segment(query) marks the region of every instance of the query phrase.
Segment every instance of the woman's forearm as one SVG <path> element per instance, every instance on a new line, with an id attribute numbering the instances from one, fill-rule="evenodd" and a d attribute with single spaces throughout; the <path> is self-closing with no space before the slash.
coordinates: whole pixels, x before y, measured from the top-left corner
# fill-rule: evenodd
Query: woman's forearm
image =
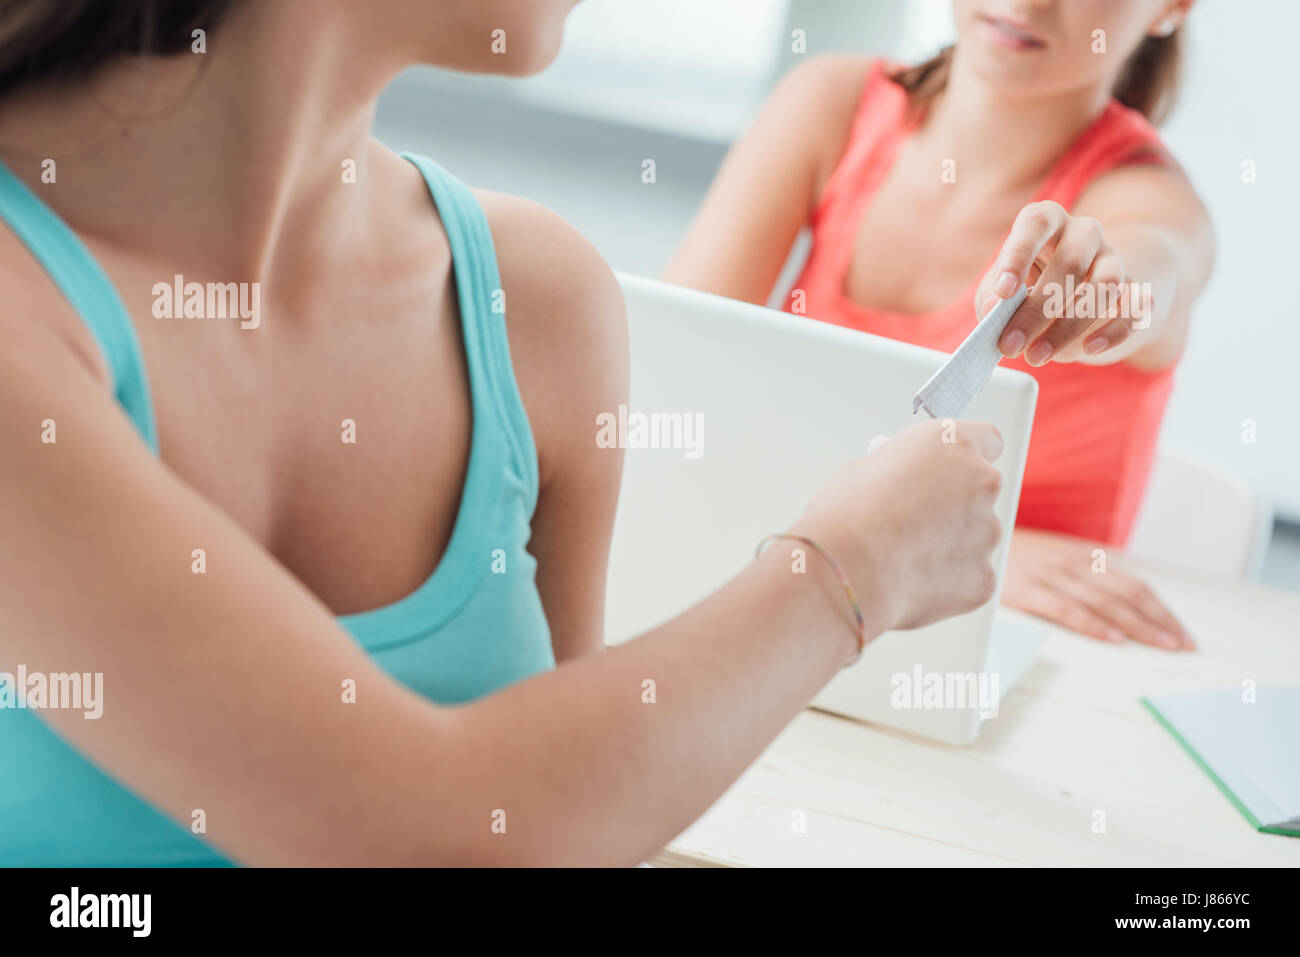
<path id="1" fill-rule="evenodd" d="M 785 541 L 775 544 L 727 586 L 669 623 L 625 647 L 592 655 L 463 707 L 440 707 L 393 679 L 340 626 L 324 606 L 225 515 L 151 458 L 99 385 L 49 336 L 14 320 L 5 330 L 20 347 L 0 357 L 0 400 L 21 413 L 0 421 L 0 497 L 25 504 L 4 514 L 0 552 L 0 658 L 25 664 L 30 673 L 102 673 L 107 702 L 97 721 L 68 710 L 43 711 L 39 717 L 117 782 L 186 827 L 201 809 L 208 842 L 246 864 L 372 864 L 633 862 L 673 836 L 709 805 L 854 651 L 853 615 L 829 567 L 811 552 L 798 574 Z M 988 557 L 996 540 L 997 434 L 987 426 L 963 422 L 953 444 L 936 421 L 915 427 L 841 470 L 813 500 L 797 528 L 821 542 L 839 560 L 863 601 L 869 635 L 976 608 L 994 591 Z M 39 410 L 75 438 L 50 455 L 23 431 Z M 197 542 L 215 559 L 205 575 L 192 574 L 188 556 Z"/>
<path id="2" fill-rule="evenodd" d="M 728 585 L 668 623 L 631 643 L 506 690 L 453 714 L 442 763 L 473 783 L 473 788 L 443 787 L 434 807 L 454 807 L 469 827 L 443 830 L 436 853 L 467 861 L 632 863 L 664 844 L 707 808 L 854 653 L 858 642 L 855 618 L 845 593 L 822 556 L 789 540 L 780 538 Z M 835 557 L 861 601 L 867 639 L 893 628 L 915 627 L 977 607 L 992 596 L 996 582 L 989 558 L 999 534 L 993 510 L 1001 479 L 989 463 L 1000 455 L 1001 439 L 988 425 L 962 422 L 950 442 L 938 421 L 914 427 L 839 471 L 795 525 Z M 505 834 L 492 833 L 485 822 L 497 810 L 505 817 Z"/>
<path id="3" fill-rule="evenodd" d="M 806 574 L 792 572 L 789 550 L 779 542 L 719 592 L 642 638 L 517 686 L 467 708 L 457 715 L 453 763 L 476 784 L 458 803 L 474 826 L 450 835 L 462 860 L 476 862 L 629 864 L 641 860 L 679 833 L 721 794 L 857 649 L 852 615 L 842 590 L 817 555 L 808 555 Z M 489 811 L 504 811 L 506 834 L 489 830 Z M 884 626 L 868 610 L 868 630 L 874 634 Z"/>

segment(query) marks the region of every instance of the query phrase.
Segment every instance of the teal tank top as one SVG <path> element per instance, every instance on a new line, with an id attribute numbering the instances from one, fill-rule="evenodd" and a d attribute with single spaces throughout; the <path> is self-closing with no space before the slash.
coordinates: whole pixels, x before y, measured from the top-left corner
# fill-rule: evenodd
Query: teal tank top
<path id="1" fill-rule="evenodd" d="M 436 703 L 463 703 L 555 666 L 550 634 L 535 580 L 536 562 L 526 549 L 539 489 L 537 453 L 513 372 L 503 310 L 494 309 L 501 282 L 487 218 L 469 188 L 426 157 L 403 154 L 423 174 L 450 242 L 471 389 L 472 433 L 466 480 L 449 544 L 433 575 L 409 596 L 376 610 L 340 617 L 339 622 L 390 675 Z M 29 710 L 0 707 L 0 865 L 69 866 L 216 866 L 233 864 L 184 826 L 172 821 L 80 756 Z M 94 335 L 113 370 L 116 398 L 156 456 L 158 439 L 146 372 L 134 327 L 111 281 L 74 233 L 28 187 L 0 164 L 0 216 L 35 256 Z M 0 672 L 16 675 L 19 662 L 0 660 Z"/>

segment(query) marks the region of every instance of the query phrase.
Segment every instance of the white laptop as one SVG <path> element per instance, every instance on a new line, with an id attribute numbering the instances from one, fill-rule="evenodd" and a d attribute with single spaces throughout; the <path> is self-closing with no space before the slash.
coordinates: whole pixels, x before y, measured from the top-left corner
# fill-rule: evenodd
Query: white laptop
<path id="1" fill-rule="evenodd" d="M 789 527 L 815 492 L 844 462 L 866 453 L 873 436 L 894 434 L 913 423 L 912 397 L 945 360 L 945 354 L 748 304 L 621 274 L 630 323 L 631 387 L 628 406 L 605 417 L 603 441 L 617 440 L 628 448 L 609 571 L 607 633 L 610 642 L 625 641 L 663 622 L 715 590 L 751 561 L 760 538 Z M 914 631 L 888 632 L 869 645 L 857 664 L 840 672 L 814 701 L 815 707 L 952 743 L 969 743 L 1026 667 L 1044 630 L 1033 619 L 999 613 L 996 598 L 974 612 Z M 998 426 L 1006 446 L 998 463 L 1004 480 L 996 511 L 1004 530 L 1012 529 L 1037 397 L 1037 382 L 1028 375 L 999 367 L 966 415 Z M 1005 535 L 993 559 L 1001 580 L 1008 543 Z"/>

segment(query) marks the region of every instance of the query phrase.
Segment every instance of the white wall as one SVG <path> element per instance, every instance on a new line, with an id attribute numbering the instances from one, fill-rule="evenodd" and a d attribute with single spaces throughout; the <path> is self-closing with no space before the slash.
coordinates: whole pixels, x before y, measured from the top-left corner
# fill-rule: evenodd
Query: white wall
<path id="1" fill-rule="evenodd" d="M 1293 222 L 1300 211 L 1300 179 L 1297 175 L 1300 139 L 1295 39 L 1300 33 L 1300 4 L 1288 0 L 1203 0 L 1194 11 L 1191 36 L 1193 49 L 1184 102 L 1166 127 L 1167 140 L 1209 206 L 1218 236 L 1218 263 L 1195 314 L 1193 334 L 1166 420 L 1165 440 L 1248 477 L 1273 496 L 1280 514 L 1300 522 L 1300 377 L 1294 365 L 1300 358 L 1300 308 L 1294 283 L 1300 276 L 1300 237 Z M 1242 162 L 1255 161 L 1259 180 L 1253 186 L 1242 183 Z M 1257 442 L 1242 443 L 1244 421 L 1256 422 Z"/>

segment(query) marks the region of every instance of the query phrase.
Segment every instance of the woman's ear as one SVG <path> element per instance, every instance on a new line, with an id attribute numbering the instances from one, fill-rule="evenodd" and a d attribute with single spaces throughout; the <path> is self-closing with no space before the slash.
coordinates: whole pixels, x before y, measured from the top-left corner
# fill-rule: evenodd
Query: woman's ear
<path id="1" fill-rule="evenodd" d="M 1160 38 L 1172 36 L 1184 21 L 1195 0 L 1171 0 L 1165 6 L 1161 13 L 1148 28 L 1148 35 Z"/>

